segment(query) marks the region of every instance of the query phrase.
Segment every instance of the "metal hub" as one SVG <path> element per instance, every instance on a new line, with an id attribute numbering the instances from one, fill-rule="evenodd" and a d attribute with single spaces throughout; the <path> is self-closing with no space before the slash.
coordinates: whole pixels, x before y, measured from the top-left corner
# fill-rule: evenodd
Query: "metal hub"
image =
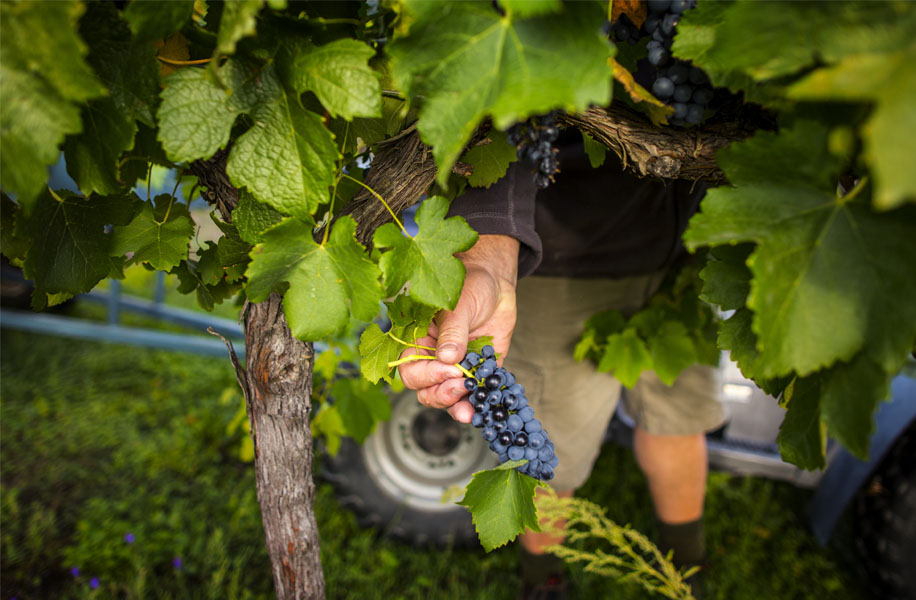
<path id="1" fill-rule="evenodd" d="M 417 402 L 415 393 L 408 390 L 392 396 L 392 413 L 390 421 L 379 424 L 377 429 L 361 447 L 370 475 L 381 488 L 410 507 L 428 511 L 455 510 L 454 504 L 441 502 L 444 492 L 452 485 L 465 485 L 475 472 L 495 466 L 497 460 L 477 431 L 469 425 L 456 422 L 443 410 L 424 407 Z"/>

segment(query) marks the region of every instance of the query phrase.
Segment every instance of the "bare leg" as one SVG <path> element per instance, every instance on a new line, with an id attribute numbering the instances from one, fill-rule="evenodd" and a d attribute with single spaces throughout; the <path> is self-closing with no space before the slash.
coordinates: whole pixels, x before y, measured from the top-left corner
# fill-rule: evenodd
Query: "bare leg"
<path id="1" fill-rule="evenodd" d="M 564 537 L 538 532 L 527 531 L 527 532 L 519 536 L 519 540 L 523 548 L 528 552 L 532 554 L 543 554 L 546 547 L 556 544 L 560 544 L 564 541 Z M 557 496 L 565 498 L 572 497 L 574 493 L 574 490 L 558 491 Z"/>
<path id="2" fill-rule="evenodd" d="M 686 435 L 653 435 L 637 427 L 634 432 L 634 450 L 639 466 L 646 476 L 657 517 L 665 523 L 674 524 L 690 522 L 702 517 L 707 475 L 707 458 L 705 438 L 704 434 Z"/>

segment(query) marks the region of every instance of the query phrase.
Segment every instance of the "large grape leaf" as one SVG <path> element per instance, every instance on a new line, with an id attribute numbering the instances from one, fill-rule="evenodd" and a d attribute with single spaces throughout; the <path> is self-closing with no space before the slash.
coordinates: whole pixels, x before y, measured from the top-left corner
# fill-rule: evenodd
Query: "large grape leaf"
<path id="1" fill-rule="evenodd" d="M 139 208 L 139 201 L 134 195 L 117 197 L 93 196 L 86 198 L 62 191 L 57 193 L 47 190 L 40 195 L 24 229 L 33 241 L 23 264 L 25 277 L 34 280 L 33 308 L 40 309 L 46 308 L 48 294 L 74 294 L 88 292 L 102 279 L 120 268 L 122 260 L 109 257 L 113 237 L 105 232 L 106 225 L 128 223 Z"/>
<path id="2" fill-rule="evenodd" d="M 331 388 L 331 395 L 334 399 L 336 408 L 339 414 L 344 433 L 362 444 L 372 432 L 378 422 L 389 420 L 391 412 L 391 406 L 388 396 L 380 386 L 372 384 L 362 378 L 343 377 L 335 380 Z"/>
<path id="3" fill-rule="evenodd" d="M 176 162 L 190 161 L 202 158 L 208 158 L 227 144 L 233 124 L 240 115 L 251 112 L 259 104 L 276 102 L 282 95 L 279 83 L 270 67 L 261 70 L 257 65 L 229 59 L 218 71 L 218 81 L 209 68 L 183 68 L 165 78 L 165 88 L 162 92 L 162 103 L 158 111 L 159 127 L 159 138 L 169 158 Z"/>
<path id="4" fill-rule="evenodd" d="M 664 322 L 654 335 L 648 338 L 647 342 L 649 351 L 652 357 L 653 369 L 661 381 L 666 385 L 672 385 L 681 371 L 697 362 L 698 356 L 695 344 L 683 322 L 670 320 Z"/>
<path id="5" fill-rule="evenodd" d="M 332 116 L 339 115 L 348 120 L 354 117 L 377 117 L 381 115 L 381 89 L 378 73 L 368 66 L 368 61 L 376 52 L 364 43 L 350 39 L 339 39 L 321 46 L 305 43 L 294 43 L 282 54 L 281 71 L 289 86 L 299 92 L 312 91 Z"/>
<path id="6" fill-rule="evenodd" d="M 79 30 L 81 36 L 89 46 L 87 61 L 101 81 L 105 84 L 116 109 L 128 119 L 136 119 L 150 127 L 155 127 L 154 116 L 159 97 L 159 65 L 155 58 L 156 50 L 151 44 L 131 39 L 131 30 L 113 3 L 92 2 L 87 5 L 87 12 L 80 21 Z M 161 7 L 193 4 L 179 1 L 166 3 L 143 1 L 130 3 L 124 14 L 129 18 L 130 10 L 139 5 L 149 12 L 152 7 L 161 12 L 169 12 Z"/>
<path id="7" fill-rule="evenodd" d="M 386 251 L 382 253 L 379 264 L 383 273 L 386 295 L 393 296 L 408 281 L 410 281 L 410 295 L 416 300 L 431 306 L 452 309 L 457 302 L 466 271 L 460 260 L 454 257 L 455 253 L 467 250 L 477 241 L 477 233 L 460 217 L 445 218 L 448 210 L 448 201 L 440 196 L 434 196 L 425 200 L 415 214 L 419 231 L 415 237 L 405 236 L 394 223 L 388 223 L 376 229 L 373 239 L 375 246 Z"/>
<path id="8" fill-rule="evenodd" d="M 865 156 L 877 182 L 873 201 L 878 208 L 889 209 L 908 201 L 916 202 L 916 171 L 911 167 L 916 153 L 916 104 L 913 100 L 916 96 L 916 42 L 896 52 L 858 54 L 848 55 L 831 67 L 816 70 L 787 90 L 790 97 L 802 99 L 872 101 L 876 107 L 860 130 L 865 143 Z"/>
<path id="9" fill-rule="evenodd" d="M 780 4 L 777 11 L 767 2 L 744 1 L 740 2 L 700 2 L 698 8 L 683 15 L 673 47 L 675 56 L 693 60 L 705 69 L 716 85 L 739 84 L 741 75 L 757 80 L 768 80 L 796 73 L 821 61 L 832 62 L 850 53 L 892 51 L 910 43 L 916 23 L 916 10 L 905 4 L 865 2 L 796 2 Z M 766 35 L 767 43 L 760 43 L 762 33 Z"/>
<path id="10" fill-rule="evenodd" d="M 194 6 L 194 0 L 170 0 L 166 2 L 155 0 L 132 0 L 124 11 L 124 15 L 135 37 L 140 40 L 161 39 L 178 30 L 191 17 Z"/>
<path id="11" fill-rule="evenodd" d="M 338 155 L 331 133 L 325 128 L 320 116 L 302 108 L 297 99 L 285 96 L 273 65 L 262 65 L 229 59 L 219 70 L 217 79 L 208 69 L 182 69 L 168 77 L 159 113 L 160 125 L 159 136 L 170 159 L 174 161 L 187 161 L 208 157 L 227 144 L 233 125 L 240 114 L 248 114 L 254 123 L 234 144 L 227 163 L 227 172 L 235 185 L 248 188 L 255 198 L 287 214 L 304 218 L 313 213 L 319 204 L 327 201 L 334 176 L 334 165 Z"/>
<path id="12" fill-rule="evenodd" d="M 509 461 L 496 468 L 475 473 L 468 485 L 463 499 L 457 503 L 464 506 L 470 511 L 483 548 L 488 552 L 509 542 L 528 529 L 536 532 L 540 531 L 534 499 L 535 489 L 544 484 L 533 478 L 519 472 L 514 468 L 526 461 Z"/>
<path id="13" fill-rule="evenodd" d="M 508 143 L 506 133 L 499 131 L 491 131 L 488 135 L 489 143 L 476 146 L 467 151 L 460 160 L 473 166 L 473 172 L 468 178 L 468 182 L 471 186 L 488 188 L 494 183 L 504 176 L 510 164 L 517 160 L 516 148 Z"/>
<path id="14" fill-rule="evenodd" d="M 916 339 L 916 304 L 908 300 L 916 295 L 916 264 L 900 258 L 916 255 L 916 211 L 907 206 L 891 212 L 876 213 L 867 202 L 867 188 L 841 198 L 835 194 L 832 174 L 838 170 L 826 152 L 826 131 L 816 123 L 802 121 L 779 134 L 761 133 L 751 140 L 724 150 L 716 157 L 734 187 L 711 189 L 684 237 L 689 247 L 751 241 L 759 243 L 748 263 L 754 276 L 747 304 L 754 312 L 753 328 L 758 338 L 757 374 L 765 378 L 797 373 L 806 375 L 840 360 L 847 360 L 864 348 L 871 357 L 890 372 Z"/>
<path id="15" fill-rule="evenodd" d="M 83 59 L 87 49 L 76 33 L 77 21 L 83 11 L 83 5 L 74 1 L 48 2 L 4 1 L 0 5 L 0 102 L 0 185 L 28 207 L 41 190 L 47 178 L 47 168 L 59 158 L 58 146 L 67 135 L 81 131 L 80 109 L 76 104 L 102 95 L 105 91 Z"/>
<path id="16" fill-rule="evenodd" d="M 282 95 L 275 103 L 260 105 L 251 115 L 256 124 L 239 138 L 234 145 L 227 163 L 227 172 L 235 185 L 247 187 L 255 197 L 282 212 L 302 218 L 314 213 L 320 203 L 329 201 L 329 189 L 333 182 L 338 153 L 330 131 L 325 127 L 320 116 L 301 107 L 296 99 Z"/>
<path id="17" fill-rule="evenodd" d="M 445 184 L 451 168 L 475 128 L 485 116 L 490 115 L 497 129 L 504 129 L 521 118 L 559 108 L 571 111 L 583 110 L 592 104 L 606 105 L 611 100 L 611 71 L 607 61 L 614 49 L 599 31 L 605 16 L 599 4 L 588 2 L 563 3 L 560 13 L 533 17 L 512 13 L 502 17 L 490 2 L 429 2 L 406 0 L 402 4 L 402 18 L 410 23 L 406 36 L 394 38 L 388 49 L 395 84 L 412 98 L 423 97 L 418 126 L 422 139 L 431 146 L 438 166 L 440 183 Z"/>
<path id="18" fill-rule="evenodd" d="M 144 204 L 142 210 L 129 224 L 114 229 L 111 252 L 113 256 L 120 256 L 133 251 L 132 261 L 138 263 L 148 263 L 156 269 L 166 271 L 178 266 L 181 261 L 188 258 L 189 244 L 194 228 L 187 206 L 178 202 L 168 194 L 163 194 Z"/>
<path id="19" fill-rule="evenodd" d="M 120 155 L 132 147 L 137 129 L 136 122 L 122 114 L 110 97 L 91 101 L 82 111 L 83 129 L 80 134 L 68 136 L 64 145 L 67 171 L 84 193 L 115 194 L 124 187 L 118 180 L 117 166 Z"/>
<path id="20" fill-rule="evenodd" d="M 292 332 L 302 340 L 316 340 L 342 330 L 348 323 L 350 315 L 359 320 L 368 321 L 376 316 L 381 298 L 378 267 L 368 258 L 364 248 L 355 239 L 355 222 L 350 216 L 343 216 L 335 222 L 326 245 L 320 245 L 313 239 L 312 232 L 315 225 L 312 219 L 287 218 L 262 234 L 263 241 L 250 252 L 252 260 L 246 272 L 248 298 L 254 302 L 263 301 L 284 282 L 289 282 L 289 288 L 284 297 L 284 310 Z"/>

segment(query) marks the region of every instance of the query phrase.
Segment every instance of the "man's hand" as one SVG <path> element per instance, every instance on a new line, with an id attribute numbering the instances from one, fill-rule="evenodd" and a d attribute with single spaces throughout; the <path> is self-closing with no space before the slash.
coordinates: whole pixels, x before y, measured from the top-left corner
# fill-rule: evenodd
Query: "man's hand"
<path id="1" fill-rule="evenodd" d="M 458 303 L 453 311 L 440 311 L 430 328 L 429 336 L 417 341 L 422 345 L 436 347 L 437 361 L 417 361 L 400 365 L 400 375 L 407 388 L 417 390 L 418 399 L 422 404 L 437 408 L 447 408 L 452 417 L 461 422 L 469 423 L 474 411 L 469 401 L 461 399 L 469 393 L 464 387 L 464 376 L 455 365 L 465 357 L 468 339 L 489 335 L 493 337 L 493 346 L 500 356 L 499 363 L 508 351 L 516 319 L 516 306 L 515 293 L 519 244 L 516 239 L 502 235 L 482 235 L 473 248 L 458 255 L 465 265 L 467 273 Z M 415 348 L 406 349 L 402 356 L 416 353 Z M 430 350 L 421 353 L 432 354 Z"/>

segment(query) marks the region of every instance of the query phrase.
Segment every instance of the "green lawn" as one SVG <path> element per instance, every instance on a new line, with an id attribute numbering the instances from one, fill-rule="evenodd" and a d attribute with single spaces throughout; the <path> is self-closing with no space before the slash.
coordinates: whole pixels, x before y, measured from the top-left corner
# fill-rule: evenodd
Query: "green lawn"
<path id="1" fill-rule="evenodd" d="M 3 331 L 0 359 L 2 500 L 0 598 L 270 598 L 270 573 L 256 501 L 252 465 L 240 460 L 245 436 L 242 399 L 227 361 Z M 709 597 L 724 599 L 849 599 L 866 597 L 845 537 L 832 549 L 820 549 L 806 529 L 803 509 L 811 493 L 770 481 L 716 474 L 710 478 L 707 517 L 710 554 Z M 321 484 L 316 503 L 329 598 L 512 599 L 518 586 L 514 547 L 487 554 L 480 550 L 415 549 L 358 528 L 352 515 L 338 507 L 331 488 Z M 611 517 L 652 535 L 651 509 L 643 481 L 628 450 L 606 446 L 582 495 L 606 506 Z M 574 571 L 577 598 L 644 598 L 642 591 Z M 90 589 L 95 576 L 100 587 Z"/>

